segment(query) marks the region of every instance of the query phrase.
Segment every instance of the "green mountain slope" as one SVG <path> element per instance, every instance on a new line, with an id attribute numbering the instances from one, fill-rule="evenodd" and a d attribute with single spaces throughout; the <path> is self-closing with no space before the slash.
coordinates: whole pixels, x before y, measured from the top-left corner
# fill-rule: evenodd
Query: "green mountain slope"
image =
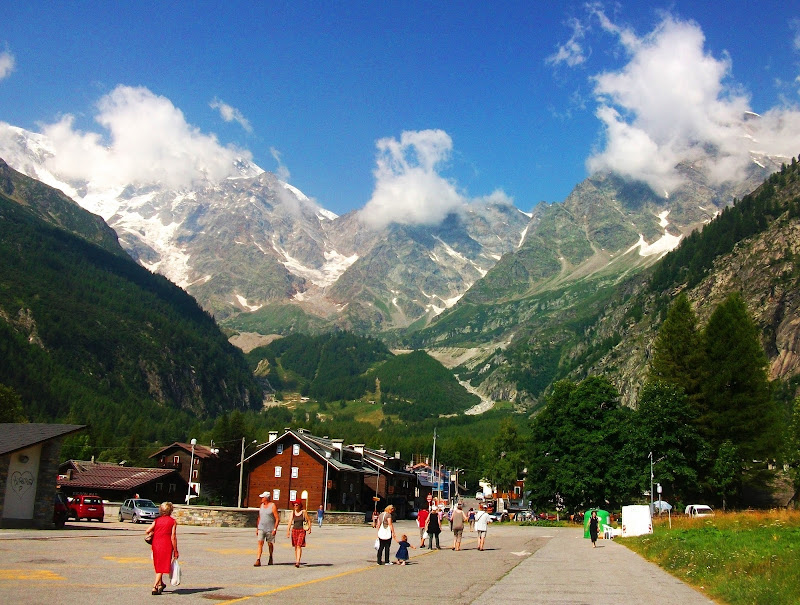
<path id="1" fill-rule="evenodd" d="M 384 414 L 397 414 L 403 419 L 418 419 L 462 412 L 479 402 L 479 398 L 468 393 L 449 371 L 423 351 L 394 355 L 380 341 L 344 332 L 336 332 L 318 336 L 292 335 L 255 349 L 247 354 L 248 361 L 257 376 L 267 379 L 274 389 L 297 391 L 318 401 L 328 402 L 366 398 L 384 403 Z"/>
<path id="2" fill-rule="evenodd" d="M 687 247 L 699 236 L 690 234 L 710 221 L 707 232 L 720 231 L 721 235 L 704 240 L 703 253 L 689 259 L 685 252 L 670 254 L 662 263 L 677 265 L 680 275 L 690 276 L 694 283 L 710 270 L 709 258 L 729 250 L 752 230 L 744 219 L 730 220 L 741 215 L 729 208 L 740 192 L 742 196 L 755 189 L 754 179 L 763 172 L 758 166 L 744 181 L 713 190 L 699 177 L 666 198 L 658 198 L 648 189 L 611 175 L 595 175 L 579 185 L 564 203 L 538 207 L 521 248 L 505 257 L 457 303 L 428 327 L 406 337 L 406 346 L 426 349 L 491 399 L 507 399 L 535 408 L 551 383 L 563 377 L 580 378 L 595 369 L 613 374 L 630 361 L 628 385 L 634 392 L 622 394 L 627 401 L 635 401 L 637 369 L 646 365 L 648 338 L 628 338 L 635 325 L 654 312 L 658 315 L 670 298 L 668 294 L 650 297 L 667 296 L 656 308 L 638 299 L 641 286 L 661 259 L 658 246 L 650 254 L 640 254 L 636 239 L 642 236 L 645 244 L 682 236 Z M 765 203 L 755 212 L 763 224 L 771 214 L 769 204 Z M 776 184 L 767 183 L 765 197 Z"/>
<path id="3" fill-rule="evenodd" d="M 247 367 L 241 352 L 230 345 L 213 320 L 186 292 L 134 263 L 119 247 L 113 232 L 55 190 L 6 169 L 0 198 L 0 359 L 0 382 L 13 388 L 22 397 L 28 419 L 90 424 L 96 437 L 135 434 L 147 440 L 183 438 L 192 422 L 232 409 L 258 408 L 262 394 Z"/>

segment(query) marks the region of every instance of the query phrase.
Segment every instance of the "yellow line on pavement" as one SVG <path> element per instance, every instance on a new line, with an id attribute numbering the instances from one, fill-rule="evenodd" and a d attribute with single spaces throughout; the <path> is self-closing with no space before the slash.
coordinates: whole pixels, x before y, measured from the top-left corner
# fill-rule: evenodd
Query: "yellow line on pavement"
<path id="1" fill-rule="evenodd" d="M 67 579 L 51 571 L 45 570 L 10 569 L 9 569 L 0 569 L 0 580 L 25 580 L 32 581 L 41 580 L 54 581 L 52 580 L 61 581 L 66 580 Z"/>
<path id="2" fill-rule="evenodd" d="M 259 593 L 221 602 L 228 603 L 236 603 L 245 601 L 254 598 L 267 596 L 281 592 L 310 585 L 321 582 L 335 579 L 356 573 L 362 572 L 377 567 L 377 564 L 364 567 L 358 568 L 333 575 L 285 586 Z M 426 556 L 433 553 L 431 552 L 418 554 L 417 557 Z"/>

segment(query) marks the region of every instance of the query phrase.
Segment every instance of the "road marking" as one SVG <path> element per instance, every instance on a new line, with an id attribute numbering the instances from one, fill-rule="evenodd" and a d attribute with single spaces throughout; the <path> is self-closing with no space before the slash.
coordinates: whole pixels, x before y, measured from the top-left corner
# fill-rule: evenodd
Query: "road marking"
<path id="1" fill-rule="evenodd" d="M 29 580 L 64 581 L 66 578 L 48 570 L 5 569 L 0 569 L 0 580 Z"/>
<path id="2" fill-rule="evenodd" d="M 530 552 L 526 551 L 521 551 L 517 552 L 511 551 L 511 554 L 521 557 L 527 556 L 531 554 Z"/>
<path id="3" fill-rule="evenodd" d="M 247 548 L 249 549 L 241 548 L 217 549 L 206 548 L 205 551 L 217 553 L 221 555 L 244 554 L 252 554 L 255 552 L 255 548 Z"/>
<path id="4" fill-rule="evenodd" d="M 290 585 L 283 586 L 278 588 L 259 593 L 221 602 L 228 603 L 236 603 L 245 601 L 253 598 L 257 598 L 279 593 L 284 591 L 306 586 L 321 582 L 338 578 L 376 568 L 377 564 L 346 571 L 341 573 L 314 579 Z M 432 551 L 427 553 L 422 553 L 414 557 L 428 556 L 436 551 Z"/>
<path id="5" fill-rule="evenodd" d="M 103 559 L 123 564 L 131 564 L 135 563 L 142 564 L 148 564 L 152 562 L 151 558 L 137 557 L 124 557 L 108 556 L 104 556 Z"/>

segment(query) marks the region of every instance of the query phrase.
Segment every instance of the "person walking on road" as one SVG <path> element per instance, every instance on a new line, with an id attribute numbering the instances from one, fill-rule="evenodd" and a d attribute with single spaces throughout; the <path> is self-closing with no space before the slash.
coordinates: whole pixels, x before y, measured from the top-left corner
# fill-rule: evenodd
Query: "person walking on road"
<path id="1" fill-rule="evenodd" d="M 146 529 L 146 536 L 151 537 L 152 556 L 155 573 L 155 580 L 152 592 L 153 595 L 161 595 L 166 585 L 163 579 L 163 574 L 170 574 L 173 559 L 177 560 L 179 556 L 177 544 L 176 521 L 172 518 L 173 504 L 169 502 L 162 502 L 159 508 L 160 516 Z"/>
<path id="2" fill-rule="evenodd" d="M 592 511 L 591 516 L 589 522 L 589 532 L 592 544 L 596 549 L 596 543 L 598 538 L 599 528 L 599 518 L 596 511 Z"/>
<path id="3" fill-rule="evenodd" d="M 422 509 L 418 511 L 417 522 L 419 530 L 420 540 L 420 548 L 423 548 L 425 546 L 426 530 L 426 524 L 429 513 L 428 509 Z"/>
<path id="4" fill-rule="evenodd" d="M 291 537 L 291 543 L 295 550 L 295 567 L 300 568 L 302 552 L 302 548 L 306 546 L 305 536 L 311 533 L 311 522 L 307 512 L 303 506 L 302 501 L 297 500 L 291 503 L 293 509 L 289 525 L 287 531 L 287 537 Z"/>
<path id="5" fill-rule="evenodd" d="M 258 495 L 261 500 L 256 531 L 258 543 L 258 549 L 257 558 L 254 564 L 255 568 L 261 566 L 261 558 L 265 541 L 267 541 L 269 557 L 267 565 L 273 565 L 273 554 L 275 539 L 279 522 L 279 514 L 276 506 L 271 500 L 271 494 L 268 490 Z"/>
<path id="6" fill-rule="evenodd" d="M 478 534 L 478 550 L 483 551 L 485 544 L 485 538 L 488 530 L 489 514 L 484 510 L 478 510 L 475 514 L 475 528 Z"/>
<path id="7" fill-rule="evenodd" d="M 415 549 L 415 547 L 408 542 L 408 538 L 406 534 L 403 534 L 398 542 L 399 547 L 396 556 L 396 564 L 401 565 L 406 565 L 409 558 L 408 548 Z"/>
<path id="8" fill-rule="evenodd" d="M 471 532 L 474 531 L 475 523 L 475 512 L 474 510 L 471 506 L 468 512 L 468 516 L 469 528 Z"/>
<path id="9" fill-rule="evenodd" d="M 317 511 L 317 519 L 318 527 L 321 528 L 322 526 L 324 515 L 324 511 L 323 506 L 321 503 Z"/>
<path id="10" fill-rule="evenodd" d="M 452 550 L 457 551 L 461 551 L 461 544 L 465 522 L 469 520 L 467 514 L 463 511 L 463 507 L 462 503 L 458 503 L 452 514 L 450 522 L 450 527 L 453 534 L 454 541 Z"/>
<path id="11" fill-rule="evenodd" d="M 380 514 L 377 521 L 379 546 L 377 553 L 377 563 L 380 565 L 391 565 L 390 558 L 390 552 L 392 540 L 396 540 L 395 531 L 392 518 L 392 513 L 395 509 L 394 505 L 390 505 L 385 508 L 384 512 Z"/>
<path id="12" fill-rule="evenodd" d="M 440 551 L 439 535 L 441 531 L 440 518 L 437 510 L 432 507 L 426 522 L 425 530 L 428 534 L 429 540 L 429 550 L 433 550 L 433 541 L 436 540 L 436 548 Z"/>

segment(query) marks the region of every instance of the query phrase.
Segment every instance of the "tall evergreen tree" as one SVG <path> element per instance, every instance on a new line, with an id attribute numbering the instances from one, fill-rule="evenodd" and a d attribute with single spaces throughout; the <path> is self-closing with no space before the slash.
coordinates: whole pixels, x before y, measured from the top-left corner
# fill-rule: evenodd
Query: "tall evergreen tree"
<path id="1" fill-rule="evenodd" d="M 745 462 L 772 457 L 777 454 L 780 443 L 780 412 L 772 397 L 767 372 L 767 358 L 759 340 L 757 327 L 749 315 L 742 297 L 737 293 L 733 293 L 713 311 L 703 333 L 704 364 L 703 375 L 703 406 L 699 421 L 701 429 L 716 450 L 726 439 L 735 444 Z"/>
<path id="2" fill-rule="evenodd" d="M 685 292 L 682 292 L 671 306 L 655 340 L 653 354 L 650 364 L 648 376 L 651 381 L 660 381 L 681 387 L 691 400 L 696 401 L 700 389 L 701 357 L 700 337 L 697 326 L 697 319 Z"/>

